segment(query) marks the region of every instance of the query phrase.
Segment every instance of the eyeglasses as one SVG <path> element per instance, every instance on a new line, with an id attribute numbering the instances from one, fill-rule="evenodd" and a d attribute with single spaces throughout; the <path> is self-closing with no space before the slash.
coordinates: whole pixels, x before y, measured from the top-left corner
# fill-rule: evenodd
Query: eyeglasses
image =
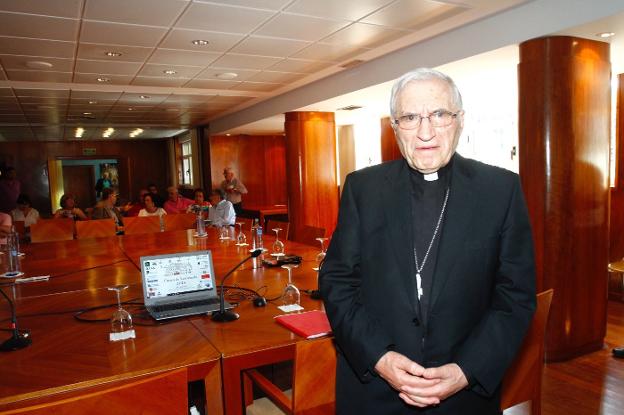
<path id="1" fill-rule="evenodd" d="M 445 127 L 451 124 L 460 113 L 460 111 L 454 113 L 446 110 L 439 110 L 431 113 L 427 116 L 422 116 L 418 114 L 406 114 L 394 120 L 394 124 L 400 128 L 406 130 L 410 130 L 418 128 L 421 124 L 423 119 L 428 119 L 432 127 Z"/>

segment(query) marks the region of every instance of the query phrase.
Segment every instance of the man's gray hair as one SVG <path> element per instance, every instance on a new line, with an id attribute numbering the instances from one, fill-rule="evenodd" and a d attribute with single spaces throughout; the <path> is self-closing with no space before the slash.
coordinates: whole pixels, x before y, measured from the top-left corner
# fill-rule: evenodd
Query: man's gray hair
<path id="1" fill-rule="evenodd" d="M 418 68 L 403 75 L 395 81 L 392 89 L 390 101 L 390 113 L 392 118 L 396 118 L 397 114 L 397 99 L 402 91 L 410 82 L 437 79 L 441 80 L 447 83 L 450 86 L 453 104 L 457 107 L 449 110 L 457 111 L 463 109 L 462 97 L 455 83 L 450 77 L 443 73 L 434 69 L 428 68 Z"/>

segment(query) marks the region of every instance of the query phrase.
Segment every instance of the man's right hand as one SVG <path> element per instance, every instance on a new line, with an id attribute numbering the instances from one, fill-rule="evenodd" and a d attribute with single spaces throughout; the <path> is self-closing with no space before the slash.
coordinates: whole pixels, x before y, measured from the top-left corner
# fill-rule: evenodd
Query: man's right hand
<path id="1" fill-rule="evenodd" d="M 439 383 L 439 379 L 426 379 L 421 376 L 425 369 L 417 363 L 403 355 L 392 351 L 389 351 L 381 357 L 375 366 L 375 371 L 395 389 L 400 392 L 399 395 L 407 404 L 419 407 L 425 407 L 431 405 L 439 404 L 440 400 L 435 397 L 422 397 L 411 395 L 405 393 L 405 387 L 425 388 L 433 386 Z"/>

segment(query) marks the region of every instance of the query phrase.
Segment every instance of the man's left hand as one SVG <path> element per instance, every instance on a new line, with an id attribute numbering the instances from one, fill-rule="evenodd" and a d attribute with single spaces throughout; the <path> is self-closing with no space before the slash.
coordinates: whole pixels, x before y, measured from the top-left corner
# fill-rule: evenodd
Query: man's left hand
<path id="1" fill-rule="evenodd" d="M 439 383 L 429 387 L 423 388 L 418 388 L 414 390 L 409 390 L 409 388 L 403 388 L 402 392 L 409 396 L 411 395 L 421 397 L 436 397 L 441 401 L 463 389 L 468 385 L 468 381 L 460 367 L 456 363 L 452 363 L 441 366 L 425 369 L 421 376 L 426 379 L 438 379 Z"/>

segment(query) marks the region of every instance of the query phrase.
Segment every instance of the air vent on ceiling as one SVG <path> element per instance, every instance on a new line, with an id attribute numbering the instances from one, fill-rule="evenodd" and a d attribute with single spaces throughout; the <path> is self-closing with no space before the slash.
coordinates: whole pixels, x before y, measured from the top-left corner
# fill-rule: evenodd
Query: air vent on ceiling
<path id="1" fill-rule="evenodd" d="M 365 62 L 364 60 L 356 59 L 353 60 L 340 65 L 339 66 L 346 69 L 347 68 L 351 68 L 359 65 Z"/>
<path id="2" fill-rule="evenodd" d="M 337 111 L 351 111 L 363 108 L 362 106 L 354 105 L 348 105 L 350 106 L 341 107 L 343 108 L 338 108 Z"/>

